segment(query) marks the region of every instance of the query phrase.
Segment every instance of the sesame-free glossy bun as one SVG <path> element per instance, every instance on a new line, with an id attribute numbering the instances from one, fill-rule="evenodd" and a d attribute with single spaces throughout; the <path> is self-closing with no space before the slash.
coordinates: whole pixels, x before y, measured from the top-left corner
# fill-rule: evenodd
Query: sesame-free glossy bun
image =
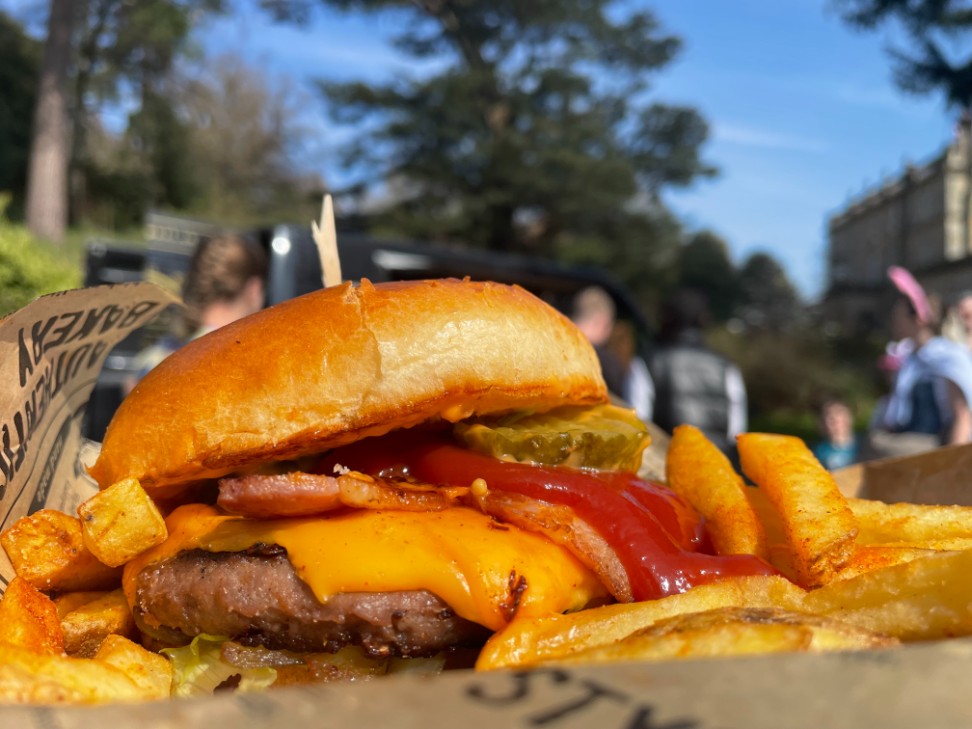
<path id="1" fill-rule="evenodd" d="M 287 301 L 223 327 L 186 345 L 153 369 L 124 400 L 108 428 L 98 460 L 90 470 L 102 488 L 126 477 L 137 477 L 148 491 L 160 494 L 184 483 L 217 476 L 263 461 L 292 458 L 430 420 L 458 421 L 471 416 L 523 409 L 545 410 L 565 404 L 593 404 L 607 399 L 595 350 L 567 318 L 520 287 L 449 279 L 415 282 L 342 284 Z"/>

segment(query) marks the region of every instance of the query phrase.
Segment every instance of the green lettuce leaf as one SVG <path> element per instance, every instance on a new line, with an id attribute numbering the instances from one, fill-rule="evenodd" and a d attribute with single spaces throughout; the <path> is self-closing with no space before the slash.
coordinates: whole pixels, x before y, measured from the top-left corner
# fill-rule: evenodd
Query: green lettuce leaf
<path id="1" fill-rule="evenodd" d="M 273 684 L 277 676 L 276 670 L 270 667 L 242 668 L 228 664 L 221 659 L 221 646 L 227 639 L 222 637 L 202 634 L 193 639 L 189 645 L 178 648 L 168 648 L 161 651 L 173 663 L 173 680 L 172 695 L 178 697 L 187 697 L 213 694 L 215 689 L 230 679 L 239 676 L 239 681 L 233 685 L 236 691 L 262 690 Z"/>

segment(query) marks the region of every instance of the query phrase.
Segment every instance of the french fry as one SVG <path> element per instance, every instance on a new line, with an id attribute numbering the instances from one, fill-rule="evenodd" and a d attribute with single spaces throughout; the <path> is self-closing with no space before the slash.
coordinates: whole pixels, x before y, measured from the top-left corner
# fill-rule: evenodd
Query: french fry
<path id="1" fill-rule="evenodd" d="M 779 513 L 775 509 L 768 499 L 764 490 L 756 487 L 747 487 L 745 494 L 764 530 L 766 537 L 769 563 L 789 579 L 795 582 L 799 582 L 792 551 L 789 545 L 783 523 Z"/>
<path id="2" fill-rule="evenodd" d="M 140 698 L 148 700 L 170 697 L 173 674 L 172 664 L 166 657 L 148 650 L 120 635 L 112 634 L 106 637 L 94 657 L 97 661 L 119 669 L 133 682 L 141 693 Z"/>
<path id="3" fill-rule="evenodd" d="M 772 608 L 759 609 L 730 607 L 677 616 L 659 621 L 614 643 L 590 648 L 574 653 L 555 662 L 573 664 L 612 663 L 622 661 L 650 661 L 686 658 L 717 657 L 799 651 L 841 650 L 886 647 L 899 644 L 897 640 L 824 617 Z"/>
<path id="4" fill-rule="evenodd" d="M 12 581 L 0 605 L 0 619 L 4 624 L 3 640 L 0 644 L 0 703 L 89 703 L 159 699 L 170 696 L 172 673 L 171 663 L 163 656 L 149 651 L 121 636 L 112 634 L 104 638 L 92 659 L 65 656 L 55 645 L 44 644 L 36 638 L 58 633 L 59 626 L 51 620 L 56 617 L 56 609 L 50 600 L 45 609 L 46 626 L 33 622 L 34 613 L 28 612 L 38 596 L 48 599 L 18 578 Z M 32 634 L 28 636 L 22 628 L 32 626 Z"/>
<path id="5" fill-rule="evenodd" d="M 936 551 L 961 551 L 972 549 L 972 538 L 968 537 L 953 537 L 941 539 L 930 539 L 918 541 L 900 542 L 890 543 L 884 546 L 901 548 L 924 549 L 928 549 Z"/>
<path id="6" fill-rule="evenodd" d="M 730 578 L 696 587 L 686 592 L 651 601 L 615 604 L 572 613 L 514 620 L 505 628 L 488 640 L 476 663 L 476 669 L 488 669 L 530 666 L 542 661 L 562 658 L 579 651 L 615 642 L 662 619 L 718 608 L 743 606 L 756 608 L 773 607 L 799 611 L 805 592 L 781 576 L 751 576 Z"/>
<path id="7" fill-rule="evenodd" d="M 926 505 L 905 503 L 888 504 L 883 502 L 863 499 L 849 499 L 849 506 L 857 519 L 860 531 L 858 538 L 858 544 L 882 544 L 900 542 L 938 541 L 959 538 L 972 539 L 972 507 L 958 506 Z"/>
<path id="8" fill-rule="evenodd" d="M 134 620 L 122 590 L 118 589 L 100 596 L 78 606 L 61 617 L 61 625 L 64 636 L 64 649 L 70 655 L 84 657 L 93 657 L 107 637 L 113 635 L 128 637 L 135 637 L 137 632 Z"/>
<path id="9" fill-rule="evenodd" d="M 56 607 L 52 601 L 22 578 L 16 576 L 9 584 L 0 601 L 0 643 L 29 650 L 40 655 L 58 655 L 64 653 L 64 639 Z"/>
<path id="10" fill-rule="evenodd" d="M 66 656 L 42 654 L 17 646 L 0 645 L 0 703 L 37 703 L 41 704 L 74 703 L 90 704 L 112 701 L 133 701 L 148 698 L 146 690 L 142 689 L 121 670 L 107 663 L 90 659 L 71 658 Z"/>
<path id="11" fill-rule="evenodd" d="M 71 612 L 106 595 L 108 591 L 81 591 L 61 594 L 54 597 L 53 598 L 59 617 L 63 620 L 64 617 Z"/>
<path id="12" fill-rule="evenodd" d="M 852 557 L 858 530 L 855 518 L 829 472 L 820 464 L 800 439 L 788 436 L 748 433 L 740 436 L 737 441 L 743 470 L 759 487 L 780 516 L 799 583 L 805 587 L 817 587 L 831 581 Z"/>
<path id="13" fill-rule="evenodd" d="M 38 589 L 53 591 L 99 590 L 117 587 L 120 582 L 121 571 L 104 565 L 85 546 L 79 519 L 63 512 L 45 509 L 20 519 L 0 534 L 0 542 L 17 574 Z"/>
<path id="14" fill-rule="evenodd" d="M 750 554 L 769 560 L 769 551 L 765 531 L 745 493 L 747 488 L 727 457 L 694 426 L 682 425 L 675 428 L 669 447 L 666 464 L 668 486 L 704 516 L 711 541 L 719 554 Z"/>
<path id="15" fill-rule="evenodd" d="M 87 500 L 77 509 L 82 523 L 82 532 L 85 546 L 104 564 L 115 567 L 123 564 L 144 551 L 165 541 L 167 534 L 164 519 L 153 501 L 142 488 L 137 479 L 129 478 L 116 483 Z"/>
<path id="16" fill-rule="evenodd" d="M 739 610 L 729 608 L 699 613 L 692 613 L 664 620 L 642 629 L 614 643 L 590 647 L 556 660 L 540 663 L 573 664 L 598 664 L 628 661 L 650 661 L 799 651 L 806 650 L 811 638 L 810 633 L 798 626 L 781 623 L 723 622 L 714 623 L 709 620 L 710 616 L 723 610 Z"/>
<path id="17" fill-rule="evenodd" d="M 972 570 L 972 551 L 934 553 L 908 562 L 863 572 L 854 578 L 835 581 L 806 595 L 804 606 L 806 611 L 830 616 L 871 631 L 896 637 L 904 641 L 938 639 L 972 634 L 972 580 L 967 579 Z"/>
<path id="18" fill-rule="evenodd" d="M 932 555 L 939 551 L 927 546 L 923 547 L 882 545 L 859 545 L 851 559 L 838 574 L 838 579 L 849 579 L 871 571 L 909 562 L 915 559 Z"/>

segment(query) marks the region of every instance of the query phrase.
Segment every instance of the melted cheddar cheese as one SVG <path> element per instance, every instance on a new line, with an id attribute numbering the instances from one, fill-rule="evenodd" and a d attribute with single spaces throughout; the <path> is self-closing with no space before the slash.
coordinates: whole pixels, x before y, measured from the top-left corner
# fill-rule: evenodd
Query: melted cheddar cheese
<path id="1" fill-rule="evenodd" d="M 474 509 L 452 508 L 437 512 L 416 512 L 357 510 L 335 516 L 261 521 L 224 515 L 209 506 L 193 505 L 178 508 L 167 518 L 168 540 L 131 561 L 124 570 L 124 587 L 130 604 L 134 604 L 134 579 L 143 568 L 193 548 L 215 552 L 244 550 L 257 543 L 281 545 L 298 574 L 322 603 L 336 593 L 411 590 L 425 589 L 442 598 L 458 615 L 494 630 L 504 627 L 512 616 L 515 602 L 514 587 L 521 577 L 525 585 L 515 611 L 518 617 L 558 613 L 582 608 L 593 599 L 608 595 L 599 580 L 567 551 L 543 537 L 495 521 Z"/>

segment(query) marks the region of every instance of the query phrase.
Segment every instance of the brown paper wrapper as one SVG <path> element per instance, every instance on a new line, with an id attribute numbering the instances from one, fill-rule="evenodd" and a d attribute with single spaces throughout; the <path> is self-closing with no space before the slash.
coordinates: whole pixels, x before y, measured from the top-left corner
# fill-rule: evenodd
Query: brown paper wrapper
<path id="1" fill-rule="evenodd" d="M 834 476 L 842 492 L 847 496 L 881 500 L 889 503 L 904 502 L 923 504 L 943 504 L 972 505 L 972 444 L 939 448 L 919 455 L 894 458 L 857 464 L 834 472 Z"/>
<path id="2" fill-rule="evenodd" d="M 99 729 L 103 727 L 138 727 L 142 729 L 207 729 L 214 727 L 261 729 L 292 727 L 355 729 L 390 726 L 399 729 L 516 729 L 803 729 L 915 729 L 919 727 L 967 729 L 972 718 L 964 688 L 972 661 L 972 642 L 956 640 L 931 645 L 869 652 L 781 655 L 761 657 L 615 665 L 601 668 L 541 669 L 529 672 L 476 673 L 460 670 L 434 678 L 386 677 L 370 682 L 273 691 L 257 694 L 224 694 L 210 698 L 88 708 L 0 707 L 0 724 L 11 729 Z"/>
<path id="3" fill-rule="evenodd" d="M 96 485 L 88 478 L 80 458 L 91 446 L 82 447 L 81 424 L 84 409 L 111 348 L 131 332 L 145 324 L 178 299 L 152 283 L 134 283 L 75 290 L 44 296 L 0 321 L 0 509 L 0 530 L 5 529 L 18 519 L 46 507 L 73 513 L 79 503 L 96 491 Z M 13 569 L 0 549 L 0 593 L 13 576 Z"/>

